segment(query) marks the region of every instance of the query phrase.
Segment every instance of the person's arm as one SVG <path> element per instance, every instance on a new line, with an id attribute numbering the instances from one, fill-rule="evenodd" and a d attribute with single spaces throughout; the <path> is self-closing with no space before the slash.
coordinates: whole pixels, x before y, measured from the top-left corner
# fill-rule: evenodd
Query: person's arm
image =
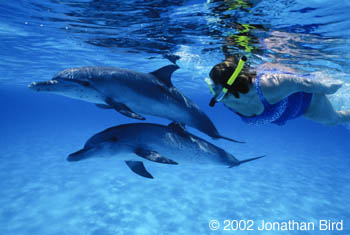
<path id="1" fill-rule="evenodd" d="M 339 80 L 335 80 L 331 79 L 327 80 L 322 80 L 315 78 L 311 78 L 305 77 L 289 74 L 266 74 L 261 78 L 260 85 L 263 93 L 266 99 L 270 102 L 275 103 L 288 96 L 294 93 L 299 92 L 315 93 L 326 94 L 332 94 L 336 92 L 343 84 L 343 82 Z"/>
<path id="2" fill-rule="evenodd" d="M 336 92 L 343 84 L 343 82 L 339 80 L 330 79 L 326 80 L 321 80 L 316 78 L 300 77 L 296 81 L 296 86 L 297 90 L 304 92 L 313 93 L 328 94 L 332 94 Z"/>

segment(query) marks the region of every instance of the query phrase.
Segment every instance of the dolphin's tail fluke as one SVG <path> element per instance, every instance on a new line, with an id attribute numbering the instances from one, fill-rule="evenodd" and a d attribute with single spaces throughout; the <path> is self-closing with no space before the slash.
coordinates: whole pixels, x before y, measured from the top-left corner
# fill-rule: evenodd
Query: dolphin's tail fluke
<path id="1" fill-rule="evenodd" d="M 233 142 L 238 143 L 244 143 L 246 142 L 236 140 L 231 138 L 219 135 L 216 136 L 212 138 L 216 139 L 220 139 L 218 138 L 223 139 Z"/>
<path id="2" fill-rule="evenodd" d="M 267 155 L 265 155 L 257 157 L 244 160 L 239 161 L 239 165 L 243 163 L 249 162 L 255 160 L 265 157 Z"/>
<path id="3" fill-rule="evenodd" d="M 245 143 L 245 142 L 237 140 L 224 136 L 220 135 L 220 134 L 214 125 L 210 120 L 208 117 L 203 117 L 205 118 L 201 119 L 205 121 L 204 124 L 200 122 L 197 123 L 192 126 L 196 127 L 196 128 L 209 136 L 214 139 L 224 139 L 232 142 L 239 143 Z M 197 121 L 199 120 L 198 118 Z"/>
<path id="4" fill-rule="evenodd" d="M 220 135 L 219 131 L 217 129 L 213 123 L 205 113 L 198 109 L 200 108 L 196 107 L 197 108 L 195 111 L 193 115 L 194 115 L 195 119 L 192 119 L 193 122 L 191 124 L 193 125 L 191 125 L 209 136 L 214 139 L 224 139 L 232 142 L 239 143 L 246 143 L 241 141 L 240 141 L 224 136 Z"/>

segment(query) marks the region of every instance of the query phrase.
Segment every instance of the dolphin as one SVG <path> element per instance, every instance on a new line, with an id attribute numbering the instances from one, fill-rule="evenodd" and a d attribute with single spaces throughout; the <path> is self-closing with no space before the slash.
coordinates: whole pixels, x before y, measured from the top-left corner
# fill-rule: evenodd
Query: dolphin
<path id="1" fill-rule="evenodd" d="M 33 82 L 28 86 L 30 89 L 58 94 L 68 97 L 94 103 L 100 108 L 113 109 L 126 116 L 140 120 L 146 120 L 141 114 L 156 116 L 164 118 L 191 126 L 216 139 L 220 138 L 235 142 L 241 142 L 227 137 L 221 136 L 209 117 L 192 101 L 177 90 L 173 85 L 171 81 L 171 74 L 180 67 L 176 65 L 168 65 L 150 73 L 143 73 L 125 69 L 108 67 L 88 67 L 72 68 L 61 71 L 49 81 Z"/>
<path id="2" fill-rule="evenodd" d="M 148 123 L 137 123 L 120 125 L 105 130 L 92 136 L 85 144 L 84 148 L 67 156 L 68 161 L 73 162 L 91 158 L 108 158 L 116 156 L 121 160 L 124 160 L 127 165 L 134 173 L 147 178 L 154 178 L 146 169 L 143 162 L 147 161 L 165 164 L 181 165 L 192 164 L 201 164 L 224 165 L 230 167 L 237 166 L 244 163 L 264 157 L 265 156 L 261 156 L 240 161 L 236 159 L 233 155 L 218 147 L 186 131 L 183 125 L 176 122 L 172 122 L 167 126 Z"/>

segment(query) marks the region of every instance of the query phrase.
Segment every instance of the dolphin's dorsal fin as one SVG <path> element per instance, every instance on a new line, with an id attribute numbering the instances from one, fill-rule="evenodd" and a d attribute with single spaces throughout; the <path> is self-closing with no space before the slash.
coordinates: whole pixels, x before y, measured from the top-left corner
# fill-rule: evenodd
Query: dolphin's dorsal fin
<path id="1" fill-rule="evenodd" d="M 175 122 L 171 122 L 168 126 L 173 129 L 179 131 L 184 132 L 182 131 L 186 131 L 185 126 L 184 124 L 177 122 L 173 121 Z"/>
<path id="2" fill-rule="evenodd" d="M 135 173 L 139 175 L 148 178 L 152 178 L 153 180 L 153 176 L 148 172 L 144 166 L 143 162 L 139 161 L 125 161 L 125 162 L 131 170 Z"/>
<path id="3" fill-rule="evenodd" d="M 151 74 L 158 78 L 161 81 L 168 86 L 171 87 L 173 86 L 171 81 L 171 77 L 172 73 L 178 69 L 180 67 L 176 65 L 168 65 L 161 68 L 150 73 Z"/>
<path id="4" fill-rule="evenodd" d="M 154 162 L 166 164 L 174 164 L 174 165 L 178 164 L 178 163 L 174 161 L 163 156 L 157 152 L 155 151 L 151 151 L 146 149 L 140 148 L 139 148 L 135 150 L 134 153 L 141 157 Z"/>

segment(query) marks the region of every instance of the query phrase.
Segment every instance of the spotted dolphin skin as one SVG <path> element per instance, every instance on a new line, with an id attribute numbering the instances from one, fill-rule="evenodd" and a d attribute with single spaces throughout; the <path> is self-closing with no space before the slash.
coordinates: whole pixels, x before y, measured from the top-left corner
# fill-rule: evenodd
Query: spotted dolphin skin
<path id="1" fill-rule="evenodd" d="M 168 65 L 150 73 L 143 73 L 119 68 L 99 67 L 86 67 L 67 69 L 60 72 L 51 80 L 42 82 L 34 82 L 29 85 L 30 89 L 58 94 L 68 97 L 94 103 L 101 108 L 114 109 L 124 115 L 135 119 L 142 120 L 146 119 L 141 114 L 156 116 L 164 118 L 191 126 L 199 130 L 213 138 L 221 138 L 236 142 L 240 142 L 220 135 L 212 122 L 204 112 L 200 110 L 196 104 L 182 94 L 172 85 L 171 78 L 172 73 L 179 68 L 177 65 Z"/>
<path id="2" fill-rule="evenodd" d="M 243 163 L 261 158 L 262 156 L 239 161 L 233 155 L 218 147 L 186 131 L 184 127 L 179 123 L 173 122 L 167 126 L 147 123 L 141 123 L 127 124 L 114 127 L 105 130 L 92 136 L 85 144 L 84 148 L 68 156 L 67 160 L 73 162 L 91 158 L 104 158 L 117 157 L 121 160 L 125 161 L 128 167 L 135 173 L 141 176 L 149 178 L 154 178 L 146 169 L 143 162 L 152 162 L 177 165 L 194 164 L 205 164 L 224 165 L 230 167 L 237 166 Z"/>

